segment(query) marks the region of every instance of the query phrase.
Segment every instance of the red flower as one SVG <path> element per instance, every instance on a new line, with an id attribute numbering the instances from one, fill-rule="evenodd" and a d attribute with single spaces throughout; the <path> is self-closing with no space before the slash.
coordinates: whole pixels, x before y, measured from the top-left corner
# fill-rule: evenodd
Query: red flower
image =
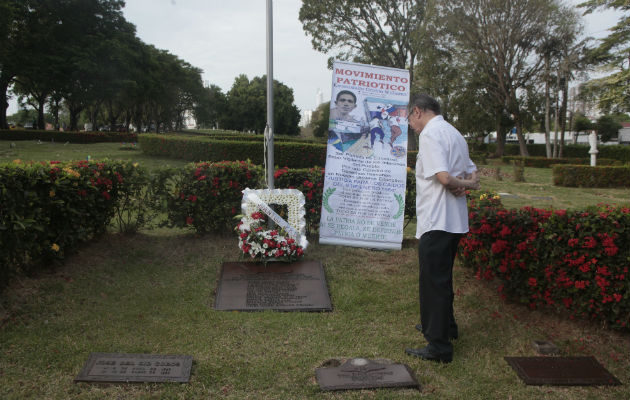
<path id="1" fill-rule="evenodd" d="M 507 226 L 503 226 L 502 230 L 500 232 L 500 236 L 503 237 L 510 235 L 512 233 L 511 229 Z"/>
<path id="2" fill-rule="evenodd" d="M 197 196 L 193 195 L 189 195 L 188 198 L 189 201 L 193 202 L 193 203 L 197 201 Z"/>
<path id="3" fill-rule="evenodd" d="M 507 249 L 507 246 L 508 242 L 504 240 L 498 240 L 492 244 L 491 247 L 491 251 L 495 254 L 496 254 L 500 253 L 506 249 Z"/>
<path id="4" fill-rule="evenodd" d="M 188 216 L 186 219 L 186 223 L 187 225 L 191 225 L 193 224 L 194 220 L 192 217 Z"/>
<path id="5" fill-rule="evenodd" d="M 486 223 L 483 223 L 480 229 L 480 233 L 484 234 L 488 234 L 492 232 L 492 226 Z"/>
<path id="6" fill-rule="evenodd" d="M 586 236 L 584 242 L 582 246 L 584 248 L 592 248 L 596 247 L 597 243 L 597 242 L 593 237 L 589 236 Z"/>
<path id="7" fill-rule="evenodd" d="M 563 298 L 562 301 L 564 304 L 566 308 L 570 308 L 572 304 L 573 300 L 570 298 Z"/>
<path id="8" fill-rule="evenodd" d="M 103 191 L 102 194 L 102 195 L 105 199 L 110 200 L 111 196 L 110 195 L 107 191 Z"/>
<path id="9" fill-rule="evenodd" d="M 578 244 L 579 240 L 574 238 L 568 240 L 568 244 L 570 247 L 574 247 Z"/>
<path id="10" fill-rule="evenodd" d="M 589 284 L 589 282 L 587 281 L 575 281 L 575 287 L 578 289 L 582 289 L 586 288 Z"/>
<path id="11" fill-rule="evenodd" d="M 537 286 L 537 282 L 536 278 L 530 277 L 528 281 L 528 285 L 531 287 L 533 287 Z"/>

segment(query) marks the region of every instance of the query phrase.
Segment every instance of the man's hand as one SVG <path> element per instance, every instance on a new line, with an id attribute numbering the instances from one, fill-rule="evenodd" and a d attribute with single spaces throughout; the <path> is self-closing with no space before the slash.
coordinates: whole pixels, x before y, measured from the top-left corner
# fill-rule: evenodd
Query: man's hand
<path id="1" fill-rule="evenodd" d="M 446 172 L 439 172 L 437 175 L 438 179 L 446 188 L 453 195 L 458 197 L 466 195 L 466 190 L 470 189 L 473 190 L 478 190 L 480 187 L 479 178 L 476 172 L 469 174 L 460 175 L 456 177 L 451 176 Z"/>
<path id="2" fill-rule="evenodd" d="M 479 190 L 481 188 L 479 176 L 478 177 L 477 171 L 473 171 L 472 174 L 467 174 L 465 179 L 470 181 L 470 185 L 467 186 L 467 189 L 475 190 Z"/>
<path id="3" fill-rule="evenodd" d="M 461 188 L 457 187 L 459 188 L 453 188 L 449 189 L 450 193 L 457 197 L 460 197 L 465 195 L 466 194 L 466 190 L 465 188 Z"/>

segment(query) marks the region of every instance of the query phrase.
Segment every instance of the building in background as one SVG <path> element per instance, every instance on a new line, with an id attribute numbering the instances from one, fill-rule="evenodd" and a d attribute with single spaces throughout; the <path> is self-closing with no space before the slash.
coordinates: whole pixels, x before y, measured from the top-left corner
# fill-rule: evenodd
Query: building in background
<path id="1" fill-rule="evenodd" d="M 301 127 L 306 127 L 310 124 L 314 110 L 321 104 L 323 103 L 323 94 L 322 89 L 318 88 L 315 95 L 315 105 L 313 109 L 306 109 L 301 111 L 301 117 L 299 125 Z"/>

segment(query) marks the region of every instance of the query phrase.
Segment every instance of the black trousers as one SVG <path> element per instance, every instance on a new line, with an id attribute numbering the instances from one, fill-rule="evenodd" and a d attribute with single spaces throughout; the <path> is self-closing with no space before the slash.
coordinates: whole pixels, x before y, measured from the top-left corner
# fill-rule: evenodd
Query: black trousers
<path id="1" fill-rule="evenodd" d="M 428 343 L 428 347 L 431 352 L 439 354 L 452 354 L 453 347 L 448 337 L 458 336 L 457 326 L 453 313 L 453 301 L 454 297 L 452 271 L 459 241 L 463 235 L 442 231 L 428 231 L 421 236 L 418 247 L 419 263 L 419 295 L 422 332 Z"/>

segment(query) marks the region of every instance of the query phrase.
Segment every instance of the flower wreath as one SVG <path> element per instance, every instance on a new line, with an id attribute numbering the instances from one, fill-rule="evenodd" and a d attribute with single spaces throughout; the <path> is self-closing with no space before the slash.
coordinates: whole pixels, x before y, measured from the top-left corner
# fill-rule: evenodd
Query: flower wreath
<path id="1" fill-rule="evenodd" d="M 308 245 L 305 234 L 305 212 L 304 208 L 305 202 L 304 195 L 297 189 L 274 189 L 254 190 L 246 188 L 243 192 L 242 210 L 243 216 L 236 229 L 239 233 L 239 247 L 245 255 L 249 255 L 253 258 L 260 258 L 265 263 L 271 259 L 286 261 L 292 261 L 303 256 L 304 251 Z M 287 205 L 288 215 L 287 222 L 267 204 Z M 277 229 L 266 229 L 266 216 L 277 224 Z"/>

